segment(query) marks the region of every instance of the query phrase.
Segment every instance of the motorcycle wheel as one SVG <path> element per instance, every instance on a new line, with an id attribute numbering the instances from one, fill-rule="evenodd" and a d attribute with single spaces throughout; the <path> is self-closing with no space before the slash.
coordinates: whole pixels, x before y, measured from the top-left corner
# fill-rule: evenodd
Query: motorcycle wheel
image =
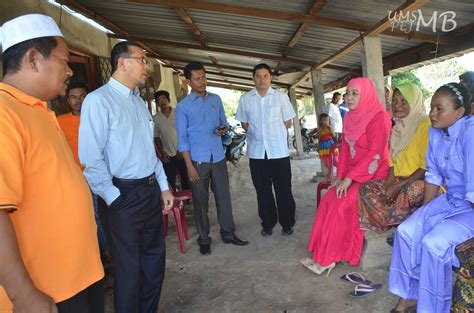
<path id="1" fill-rule="evenodd" d="M 305 137 L 302 137 L 303 149 L 304 152 L 309 153 L 311 149 L 310 148 L 308 141 L 309 140 Z M 293 141 L 293 146 L 296 150 L 297 149 L 296 144 L 296 137 Z"/>

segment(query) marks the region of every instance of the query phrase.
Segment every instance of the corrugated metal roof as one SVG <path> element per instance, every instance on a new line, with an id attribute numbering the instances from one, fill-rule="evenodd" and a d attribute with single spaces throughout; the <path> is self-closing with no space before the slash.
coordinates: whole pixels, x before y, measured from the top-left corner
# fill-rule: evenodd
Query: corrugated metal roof
<path id="1" fill-rule="evenodd" d="M 223 68 L 224 73 L 234 76 L 249 76 L 249 70 L 257 63 L 264 62 L 275 68 L 279 61 L 258 57 L 244 56 L 250 52 L 270 55 L 280 57 L 301 23 L 293 21 L 257 17 L 211 11 L 193 8 L 186 11 L 202 33 L 209 47 L 231 49 L 241 51 L 242 55 L 203 50 L 160 45 L 152 42 L 146 43 L 158 53 L 183 61 L 171 61 L 179 67 L 189 60 L 211 63 L 210 56 L 215 57 L 221 66 L 242 67 L 242 71 Z M 112 22 L 133 36 L 198 45 L 200 44 L 188 25 L 181 19 L 174 8 L 162 5 L 152 5 L 132 3 L 125 0 L 104 1 L 86 0 L 75 1 Z M 315 25 L 308 27 L 304 34 L 288 52 L 288 57 L 316 64 L 331 56 L 360 35 L 359 31 Z M 367 25 L 374 25 L 396 8 L 403 4 L 403 0 L 366 0 L 360 1 L 328 0 L 319 13 L 321 17 L 334 19 Z M 456 12 L 455 20 L 458 28 L 473 23 L 474 9 L 474 0 L 432 0 L 421 9 L 425 21 L 436 12 L 437 16 L 446 11 Z M 264 1 L 250 0 L 214 0 L 210 2 L 259 9 L 306 14 L 313 5 L 315 0 L 268 0 Z M 420 40 L 381 35 L 383 58 L 424 43 Z M 356 48 L 335 60 L 330 64 L 353 69 L 361 68 L 361 55 L 360 48 Z M 279 74 L 308 71 L 310 66 L 304 64 L 285 62 L 281 64 Z M 323 83 L 327 84 L 347 75 L 346 71 L 323 68 Z M 438 18 L 436 27 L 437 33 L 433 33 L 431 27 L 422 27 L 425 32 L 434 35 L 440 34 L 442 20 Z M 244 80 L 229 77 L 226 81 L 244 82 Z M 214 80 L 223 80 L 222 76 L 212 75 Z M 311 88 L 311 80 L 301 85 Z"/>

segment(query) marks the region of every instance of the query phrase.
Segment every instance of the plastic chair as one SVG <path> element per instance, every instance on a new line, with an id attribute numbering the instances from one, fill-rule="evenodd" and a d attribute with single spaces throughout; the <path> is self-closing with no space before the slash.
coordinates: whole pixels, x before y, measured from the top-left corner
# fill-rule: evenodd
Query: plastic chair
<path id="1" fill-rule="evenodd" d="M 186 219 L 183 202 L 175 198 L 172 209 L 167 210 L 163 209 L 162 212 L 164 220 L 163 219 L 164 233 L 166 237 L 168 230 L 168 225 L 169 223 L 168 218 L 169 214 L 173 216 L 175 226 L 178 237 L 179 244 L 180 250 L 184 254 L 186 251 L 185 243 L 184 239 L 188 240 L 189 238 L 186 221 Z"/>
<path id="2" fill-rule="evenodd" d="M 338 142 L 330 146 L 329 151 L 330 158 L 329 159 L 329 163 L 328 174 L 325 181 L 320 182 L 317 186 L 317 192 L 316 190 L 317 200 L 316 207 L 318 207 L 321 199 L 321 195 L 322 191 L 328 189 L 330 185 L 331 187 L 333 175 L 334 159 L 334 153 L 336 149 L 340 146 L 340 142 Z"/>

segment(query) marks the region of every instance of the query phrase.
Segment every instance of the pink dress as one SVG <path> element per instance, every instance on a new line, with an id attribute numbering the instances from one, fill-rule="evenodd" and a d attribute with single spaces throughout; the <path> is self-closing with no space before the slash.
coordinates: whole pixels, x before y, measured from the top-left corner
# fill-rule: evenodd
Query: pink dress
<path id="1" fill-rule="evenodd" d="M 390 128 L 390 121 L 386 112 L 379 111 L 367 125 L 366 130 L 355 142 L 351 142 L 343 134 L 337 170 L 337 177 L 341 180 L 347 176 L 352 179 L 352 183 L 348 189 L 346 197 L 336 198 L 336 188 L 332 188 L 324 195 L 317 210 L 308 246 L 308 250 L 313 253 L 313 260 L 322 266 L 326 266 L 334 262 L 345 261 L 356 266 L 360 260 L 364 236 L 359 224 L 358 209 L 358 192 L 361 184 L 371 180 L 382 179 L 387 176 L 389 169 L 389 154 L 388 147 Z"/>

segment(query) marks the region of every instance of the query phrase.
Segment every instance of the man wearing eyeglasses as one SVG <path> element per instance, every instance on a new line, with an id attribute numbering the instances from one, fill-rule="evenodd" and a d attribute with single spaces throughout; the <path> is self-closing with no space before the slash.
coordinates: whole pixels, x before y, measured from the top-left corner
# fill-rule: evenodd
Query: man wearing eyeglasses
<path id="1" fill-rule="evenodd" d="M 143 50 L 135 42 L 125 41 L 115 45 L 111 52 L 112 76 L 107 84 L 88 95 L 83 102 L 79 132 L 79 158 L 85 168 L 84 173 L 93 192 L 101 197 L 107 206 L 106 213 L 106 225 L 109 230 L 114 267 L 114 298 L 115 312 L 120 313 L 157 312 L 165 268 L 165 247 L 160 200 L 160 192 L 166 209 L 172 208 L 173 197 L 168 188 L 167 178 L 162 165 L 156 156 L 153 143 L 154 122 L 151 116 L 136 90 L 137 85 L 145 83 L 148 71 L 148 61 Z"/>

